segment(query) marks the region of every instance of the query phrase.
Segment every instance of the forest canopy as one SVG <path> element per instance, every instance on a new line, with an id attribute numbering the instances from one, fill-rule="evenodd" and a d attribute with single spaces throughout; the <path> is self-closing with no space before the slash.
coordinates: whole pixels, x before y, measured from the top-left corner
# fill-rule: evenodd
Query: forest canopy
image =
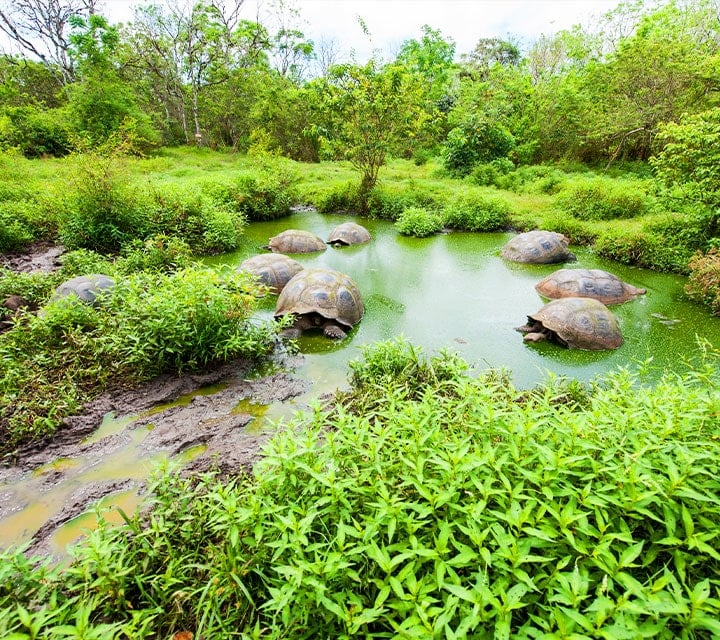
<path id="1" fill-rule="evenodd" d="M 243 0 L 138 5 L 128 25 L 110 24 L 97 0 L 56 0 L 40 3 L 24 0 L 4 0 L 0 5 L 0 28 L 22 54 L 0 56 L 0 149 L 17 149 L 28 157 L 63 154 L 108 143 L 121 144 L 142 155 L 158 145 L 200 144 L 240 151 L 261 150 L 303 161 L 347 158 L 359 162 L 372 182 L 375 164 L 386 156 L 419 157 L 442 154 L 453 173 L 466 174 L 477 164 L 505 158 L 516 164 L 558 160 L 609 163 L 619 160 L 646 160 L 664 147 L 672 133 L 671 123 L 703 128 L 716 122 L 720 81 L 720 12 L 717 0 L 622 3 L 591 27 L 582 25 L 539 38 L 522 49 L 515 41 L 479 36 L 472 52 L 458 56 L 453 40 L 427 24 L 417 38 L 404 42 L 393 60 L 375 59 L 366 64 L 340 59 L 331 43 L 314 44 L 296 25 L 299 18 L 290 5 L 280 4 L 285 14 L 276 28 L 240 18 Z M 362 129 L 371 121 L 375 136 Z"/>

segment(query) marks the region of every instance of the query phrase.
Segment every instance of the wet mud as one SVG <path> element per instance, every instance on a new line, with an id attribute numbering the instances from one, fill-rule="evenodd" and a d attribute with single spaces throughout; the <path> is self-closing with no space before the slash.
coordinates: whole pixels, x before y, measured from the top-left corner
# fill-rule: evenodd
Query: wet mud
<path id="1" fill-rule="evenodd" d="M 249 471 L 260 456 L 260 447 L 273 434 L 269 428 L 252 428 L 253 414 L 243 410 L 249 404 L 260 406 L 292 399 L 308 391 L 309 383 L 287 373 L 300 356 L 285 356 L 283 370 L 256 377 L 251 362 L 236 361 L 201 374 L 169 375 L 159 377 L 136 389 L 105 393 L 86 405 L 80 413 L 67 419 L 63 427 L 49 443 L 27 447 L 19 451 L 13 464 L 0 469 L 0 486 L 9 487 L 32 474 L 37 476 L 33 500 L 42 500 L 42 493 L 52 491 L 78 470 L 53 464 L 60 460 L 83 460 L 88 467 L 115 456 L 126 455 L 131 445 L 133 458 L 138 461 L 163 457 L 182 459 L 184 453 L 191 452 L 181 468 L 184 474 L 200 473 L 212 469 L 227 476 Z M 105 496 L 132 489 L 141 494 L 145 489 L 146 478 L 130 477 L 126 479 L 100 479 L 81 483 L 65 498 L 61 506 L 32 536 L 26 553 L 30 555 L 47 555 L 53 552 L 50 540 L 59 527 L 83 513 Z M 29 505 L 20 501 L 12 491 L 0 492 L 0 520 Z M 108 415 L 127 417 L 121 430 L 103 435 L 101 426 Z"/>

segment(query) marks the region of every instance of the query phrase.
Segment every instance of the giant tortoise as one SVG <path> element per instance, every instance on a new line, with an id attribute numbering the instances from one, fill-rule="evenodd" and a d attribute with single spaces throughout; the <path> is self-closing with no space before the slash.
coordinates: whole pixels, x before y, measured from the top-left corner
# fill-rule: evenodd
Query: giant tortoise
<path id="1" fill-rule="evenodd" d="M 371 236 L 368 230 L 363 226 L 353 222 L 345 222 L 335 227 L 330 234 L 327 243 L 336 246 L 344 246 L 356 244 L 361 244 L 371 241 Z"/>
<path id="2" fill-rule="evenodd" d="M 635 297 L 646 293 L 646 289 L 637 288 L 623 281 L 618 277 L 608 272 L 598 269 L 568 269 L 564 268 L 555 271 L 536 284 L 535 288 L 539 294 L 546 298 L 555 299 L 567 297 L 583 297 L 594 298 L 607 305 L 623 303 Z"/>
<path id="3" fill-rule="evenodd" d="M 52 301 L 64 298 L 76 298 L 81 301 L 91 305 L 95 305 L 99 296 L 103 293 L 107 292 L 115 287 L 115 281 L 107 275 L 99 274 L 90 274 L 73 278 L 64 282 L 57 287 L 50 301 Z"/>
<path id="4" fill-rule="evenodd" d="M 327 247 L 323 240 L 311 232 L 302 230 L 289 229 L 269 239 L 268 248 L 275 253 L 289 254 L 298 253 L 308 253 L 325 251 Z"/>
<path id="5" fill-rule="evenodd" d="M 537 312 L 528 316 L 527 324 L 516 329 L 525 334 L 524 341 L 535 342 L 548 339 L 572 349 L 600 350 L 617 348 L 624 342 L 617 319 L 603 303 L 592 298 L 568 297 L 554 300 L 546 304 Z"/>
<path id="6" fill-rule="evenodd" d="M 253 274 L 275 294 L 279 294 L 291 278 L 303 269 L 303 265 L 297 261 L 281 253 L 270 253 L 253 256 L 243 261 L 238 268 L 239 271 L 246 271 Z"/>
<path id="7" fill-rule="evenodd" d="M 557 232 L 535 230 L 519 234 L 510 240 L 503 248 L 501 252 L 502 257 L 513 262 L 543 264 L 556 263 L 576 260 L 575 256 L 568 249 L 569 239 Z"/>
<path id="8" fill-rule="evenodd" d="M 278 297 L 275 313 L 276 318 L 291 314 L 295 316 L 293 327 L 284 332 L 287 337 L 298 337 L 305 329 L 320 329 L 327 338 L 341 339 L 346 337 L 346 332 L 362 318 L 364 309 L 359 290 L 353 280 L 346 274 L 327 268 L 302 269 L 289 281 Z"/>

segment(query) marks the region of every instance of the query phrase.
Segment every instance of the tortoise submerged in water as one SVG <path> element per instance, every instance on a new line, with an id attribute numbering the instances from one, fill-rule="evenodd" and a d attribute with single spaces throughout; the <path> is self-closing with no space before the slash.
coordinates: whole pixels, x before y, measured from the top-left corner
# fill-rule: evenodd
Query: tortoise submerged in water
<path id="1" fill-rule="evenodd" d="M 289 337 L 297 337 L 306 329 L 320 329 L 326 337 L 337 339 L 346 338 L 346 332 L 362 318 L 364 309 L 359 290 L 353 280 L 346 274 L 327 268 L 314 268 L 302 270 L 289 281 L 278 297 L 275 313 L 276 318 L 291 314 L 295 316 L 293 327 L 284 333 Z"/>
<path id="2" fill-rule="evenodd" d="M 528 323 L 516 329 L 525 334 L 524 341 L 533 342 L 549 339 L 570 348 L 593 350 L 616 349 L 624 342 L 617 319 L 603 303 L 592 298 L 568 297 L 551 301 L 534 314 L 528 316 Z"/>
<path id="3" fill-rule="evenodd" d="M 501 256 L 506 259 L 515 262 L 541 264 L 555 263 L 569 261 L 575 261 L 576 257 L 568 249 L 569 239 L 562 234 L 549 231 L 535 230 L 519 234 L 511 239 L 502 249 Z"/>
<path id="4" fill-rule="evenodd" d="M 363 226 L 353 222 L 346 222 L 335 227 L 328 237 L 328 244 L 335 246 L 344 246 L 356 244 L 361 244 L 371 241 L 371 236 L 368 230 Z"/>
<path id="5" fill-rule="evenodd" d="M 285 254 L 288 253 L 307 253 L 325 251 L 327 247 L 324 241 L 313 233 L 303 230 L 289 229 L 269 239 L 268 247 L 272 252 Z"/>
<path id="6" fill-rule="evenodd" d="M 99 274 L 90 274 L 73 278 L 62 283 L 56 288 L 51 300 L 57 300 L 63 298 L 75 297 L 81 301 L 94 306 L 99 295 L 112 289 L 115 285 L 115 281 L 107 275 Z"/>
<path id="7" fill-rule="evenodd" d="M 593 298 L 607 305 L 623 303 L 635 297 L 646 293 L 646 289 L 637 288 L 623 281 L 611 273 L 598 269 L 567 269 L 563 268 L 552 273 L 536 284 L 535 288 L 539 294 L 547 298 L 554 299 L 569 297 L 584 297 Z"/>
<path id="8" fill-rule="evenodd" d="M 238 267 L 238 271 L 246 271 L 252 273 L 264 284 L 269 287 L 272 293 L 279 294 L 291 278 L 304 268 L 302 264 L 295 260 L 281 253 L 271 253 L 253 256 L 243 261 Z"/>

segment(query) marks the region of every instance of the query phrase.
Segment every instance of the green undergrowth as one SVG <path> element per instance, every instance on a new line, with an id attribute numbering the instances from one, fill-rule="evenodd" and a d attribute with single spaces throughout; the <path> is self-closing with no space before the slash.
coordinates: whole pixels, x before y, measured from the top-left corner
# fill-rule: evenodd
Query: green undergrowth
<path id="1" fill-rule="evenodd" d="M 0 252 L 21 250 L 33 241 L 62 241 L 70 248 L 84 248 L 111 254 L 124 253 L 132 243 L 161 235 L 187 243 L 194 255 L 221 253 L 238 248 L 247 222 L 276 219 L 290 214 L 294 204 L 313 205 L 322 213 L 342 213 L 389 220 L 405 235 L 424 236 L 444 230 L 477 231 L 548 229 L 566 234 L 573 244 L 588 245 L 605 258 L 657 270 L 689 274 L 692 257 L 720 245 L 714 208 L 658 190 L 647 165 L 601 169 L 563 163 L 519 167 L 507 162 L 479 165 L 465 179 L 452 178 L 434 158 L 419 166 L 410 160 L 392 159 L 382 170 L 378 184 L 368 193 L 361 193 L 358 173 L 346 162 L 300 163 L 266 154 L 242 155 L 190 147 L 161 150 L 150 158 L 75 154 L 63 159 L 29 160 L 7 153 L 0 155 Z"/>
<path id="2" fill-rule="evenodd" d="M 224 479 L 212 474 L 193 480 L 172 472 L 157 475 L 147 511 L 129 518 L 123 527 L 102 526 L 74 551 L 74 563 L 61 569 L 34 566 L 20 554 L 6 553 L 0 566 L 0 629 L 7 637 L 168 638 L 182 631 L 204 638 L 328 638 L 709 639 L 720 635 L 720 444 L 717 354 L 705 346 L 703 356 L 683 374 L 667 375 L 654 386 L 643 385 L 641 374 L 621 370 L 587 386 L 553 378 L 534 390 L 518 393 L 500 371 L 468 376 L 467 365 L 446 353 L 428 358 L 402 339 L 367 348 L 351 369 L 351 388 L 328 408 L 318 408 L 282 429 L 267 447 L 254 475 Z"/>
<path id="3" fill-rule="evenodd" d="M 65 417 L 77 411 L 82 403 L 112 385 L 133 385 L 163 372 L 191 370 L 237 357 L 258 358 L 267 354 L 274 344 L 276 330 L 272 324 L 252 320 L 261 290 L 245 273 L 221 272 L 192 265 L 180 268 L 184 261 L 182 249 L 155 239 L 160 245 L 136 250 L 114 264 L 90 252 L 71 254 L 64 274 L 24 276 L 5 271 L 0 273 L 0 290 L 25 296 L 41 307 L 38 313 L 24 312 L 14 318 L 11 328 L 0 336 L 0 454 L 8 455 L 20 444 L 47 439 L 57 431 Z M 117 285 L 93 307 L 71 298 L 53 300 L 49 295 L 59 279 L 72 273 L 105 273 L 114 277 Z M 140 271 L 122 272 L 139 263 L 146 269 Z"/>

